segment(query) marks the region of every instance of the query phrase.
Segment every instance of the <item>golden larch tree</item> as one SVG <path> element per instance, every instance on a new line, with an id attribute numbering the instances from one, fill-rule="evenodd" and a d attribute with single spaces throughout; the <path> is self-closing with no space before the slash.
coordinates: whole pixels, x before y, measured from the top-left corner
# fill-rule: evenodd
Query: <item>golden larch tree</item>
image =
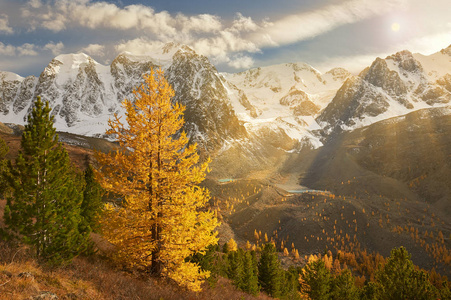
<path id="1" fill-rule="evenodd" d="M 107 134 L 115 138 L 120 146 L 118 151 L 107 153 L 96 152 L 96 158 L 99 164 L 97 177 L 102 186 L 109 191 L 122 196 L 123 202 L 108 205 L 103 223 L 103 234 L 118 250 L 115 258 L 132 265 L 144 268 L 152 274 L 170 277 L 179 284 L 197 292 L 203 280 L 209 276 L 209 272 L 200 270 L 197 264 L 184 261 L 187 257 L 196 252 L 202 253 L 208 245 L 217 243 L 217 235 L 214 231 L 218 224 L 215 214 L 205 207 L 210 198 L 208 190 L 198 186 L 205 178 L 209 161 L 200 164 L 196 144 L 188 145 L 188 139 L 185 132 L 179 132 L 184 123 L 183 115 L 184 107 L 179 104 L 170 102 L 175 92 L 164 77 L 163 71 L 160 69 L 144 75 L 144 82 L 133 91 L 134 101 L 126 100 L 122 103 L 126 110 L 126 123 L 116 114 L 109 122 Z"/>

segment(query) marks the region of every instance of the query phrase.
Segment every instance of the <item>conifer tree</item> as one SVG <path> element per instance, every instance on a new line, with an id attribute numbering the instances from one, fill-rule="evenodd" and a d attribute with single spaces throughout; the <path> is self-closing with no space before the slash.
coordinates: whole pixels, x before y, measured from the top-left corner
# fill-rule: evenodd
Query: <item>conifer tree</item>
<path id="1" fill-rule="evenodd" d="M 226 243 L 224 243 L 222 248 L 222 252 L 226 254 L 229 252 L 229 245 L 226 241 Z"/>
<path id="2" fill-rule="evenodd" d="M 239 288 L 239 289 L 244 290 L 244 284 L 245 286 L 244 277 L 244 260 L 243 258 L 244 254 L 242 249 L 238 249 L 237 251 L 229 251 L 228 254 L 228 270 L 227 274 L 228 278 L 232 280 L 233 284 Z"/>
<path id="3" fill-rule="evenodd" d="M 184 122 L 183 115 L 184 107 L 177 103 L 172 105 L 171 99 L 175 94 L 160 69 L 144 76 L 144 83 L 133 91 L 135 101 L 126 100 L 122 103 L 126 110 L 126 119 L 124 123 L 117 114 L 109 122 L 110 129 L 106 133 L 118 139 L 120 150 L 106 154 L 97 152 L 96 157 L 101 166 L 97 175 L 98 180 L 105 189 L 123 196 L 124 201 L 117 206 L 110 205 L 106 207 L 104 221 L 106 238 L 119 249 L 117 258 L 134 265 L 144 267 L 153 275 L 170 277 L 181 285 L 193 290 L 200 290 L 200 284 L 209 275 L 209 271 L 202 271 L 197 264 L 184 259 L 197 252 L 204 252 L 208 245 L 217 243 L 216 235 L 213 231 L 218 223 L 214 213 L 204 208 L 210 198 L 208 191 L 198 186 L 205 178 L 208 162 L 200 164 L 196 144 L 188 145 L 188 139 L 185 133 L 180 131 Z"/>
<path id="4" fill-rule="evenodd" d="M 266 243 L 262 251 L 260 259 L 258 265 L 258 276 L 260 285 L 264 291 L 274 297 L 279 297 L 281 288 L 281 275 L 278 257 L 275 246 L 271 243 Z"/>
<path id="5" fill-rule="evenodd" d="M 437 299 L 439 293 L 435 287 L 429 282 L 429 277 L 427 273 L 421 270 L 416 270 L 408 252 L 403 246 L 399 248 L 395 248 L 391 251 L 391 255 L 384 266 L 376 272 L 376 283 L 377 291 L 376 293 L 380 299 Z"/>
<path id="6" fill-rule="evenodd" d="M 293 266 L 290 266 L 287 271 L 282 269 L 280 270 L 281 272 L 281 283 L 280 298 L 283 299 L 290 299 L 288 300 L 300 299 L 299 288 L 300 284 L 299 283 L 299 275 L 300 267 L 299 270 Z"/>
<path id="7" fill-rule="evenodd" d="M 4 217 L 8 230 L 33 246 L 39 259 L 55 265 L 68 262 L 86 248 L 89 234 L 81 234 L 78 229 L 81 219 L 80 212 L 83 184 L 72 165 L 66 151 L 58 141 L 58 136 L 54 127 L 48 102 L 44 105 L 39 96 L 38 97 L 23 133 L 21 143 L 21 147 L 14 166 L 10 161 L 5 175 L 11 194 L 7 198 L 7 204 Z"/>
<path id="8" fill-rule="evenodd" d="M 102 198 L 104 191 L 101 186 L 96 180 L 94 174 L 94 169 L 89 163 L 83 174 L 84 175 L 85 187 L 83 193 L 83 200 L 81 206 L 81 210 L 80 214 L 85 219 L 86 225 L 90 227 L 91 230 L 95 232 L 100 229 L 100 219 L 104 204 L 103 203 Z"/>
<path id="9" fill-rule="evenodd" d="M 325 267 L 325 263 L 320 259 L 315 259 L 317 260 L 312 260 L 303 268 L 299 278 L 301 286 L 300 289 L 302 294 L 307 295 L 312 299 L 329 299 L 331 296 L 331 292 L 332 284 L 330 271 Z"/>
<path id="10" fill-rule="evenodd" d="M 210 278 L 209 276 L 208 281 L 212 286 L 217 282 L 217 278 L 220 273 L 221 275 L 221 259 L 218 253 L 219 249 L 219 244 L 212 245 L 214 244 L 208 246 L 204 254 L 198 252 L 188 258 L 189 261 L 198 264 L 202 270 L 206 271 L 210 271 Z"/>
<path id="11" fill-rule="evenodd" d="M 331 299 L 337 299 L 354 300 L 360 299 L 360 293 L 359 289 L 355 284 L 355 279 L 349 269 L 347 269 L 331 280 Z"/>
<path id="12" fill-rule="evenodd" d="M 6 169 L 7 165 L 7 161 L 5 158 L 5 157 L 9 150 L 9 148 L 4 140 L 0 138 L 0 197 L 2 197 L 5 191 L 6 186 L 4 176 L 3 174 Z"/>
<path id="13" fill-rule="evenodd" d="M 258 294 L 260 288 L 258 284 L 258 272 L 255 253 L 255 251 L 253 255 L 250 251 L 245 251 L 243 257 L 243 281 L 242 279 L 243 284 L 241 288 L 244 291 L 254 295 L 254 296 Z"/>

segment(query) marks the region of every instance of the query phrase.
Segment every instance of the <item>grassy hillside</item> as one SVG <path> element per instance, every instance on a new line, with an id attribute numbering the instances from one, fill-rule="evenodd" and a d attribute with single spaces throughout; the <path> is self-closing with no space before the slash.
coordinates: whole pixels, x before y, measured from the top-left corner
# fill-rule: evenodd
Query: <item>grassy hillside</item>
<path id="1" fill-rule="evenodd" d="M 226 279 L 220 278 L 213 288 L 205 284 L 203 292 L 196 294 L 182 289 L 173 283 L 162 279 L 150 278 L 144 274 L 118 268 L 110 263 L 104 258 L 97 256 L 88 258 L 78 257 L 69 266 L 53 270 L 47 269 L 37 264 L 27 253 L 26 249 L 13 247 L 1 243 L 2 253 L 0 259 L 0 299 L 5 300 L 30 299 L 36 296 L 51 293 L 55 295 L 60 299 L 90 299 L 94 300 L 127 299 L 230 299 L 270 299 L 270 297 L 262 294 L 256 298 L 238 290 Z"/>
<path id="2" fill-rule="evenodd" d="M 68 266 L 55 269 L 50 269 L 38 264 L 30 252 L 28 247 L 8 242 L 0 241 L 0 300 L 30 299 L 40 295 L 55 295 L 60 299 L 88 299 L 92 300 L 129 299 L 168 299 L 271 299 L 262 292 L 257 298 L 236 289 L 228 279 L 221 278 L 212 286 L 205 282 L 203 292 L 197 294 L 178 287 L 175 283 L 162 279 L 151 278 L 147 275 L 131 269 L 125 269 L 109 261 L 105 256 L 106 252 L 111 250 L 99 236 L 95 235 L 92 237 L 100 249 L 96 255 L 89 257 L 78 257 Z M 0 227 L 4 226 L 3 221 L 3 212 L 6 201 L 0 199 Z"/>

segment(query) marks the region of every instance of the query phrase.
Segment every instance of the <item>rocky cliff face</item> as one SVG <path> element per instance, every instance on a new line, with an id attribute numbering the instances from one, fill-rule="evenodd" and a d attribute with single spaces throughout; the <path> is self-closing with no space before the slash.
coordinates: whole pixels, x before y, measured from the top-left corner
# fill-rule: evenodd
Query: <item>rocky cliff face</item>
<path id="1" fill-rule="evenodd" d="M 450 104 L 451 98 L 450 88 L 451 70 L 451 56 L 445 49 L 438 53 L 428 57 L 417 54 L 413 54 L 408 51 L 401 51 L 384 59 L 378 58 L 373 62 L 371 66 L 362 71 L 359 75 L 349 78 L 337 92 L 330 104 L 322 111 L 317 120 L 325 130 L 326 134 L 336 130 L 347 130 L 365 126 L 384 119 L 408 113 L 415 110 L 432 107 L 446 106 Z M 441 72 L 431 71 L 437 60 L 442 61 L 444 68 Z"/>
<path id="2" fill-rule="evenodd" d="M 0 72 L 0 112 L 3 117 L 10 115 L 16 114 L 24 109 L 27 105 L 28 99 L 32 98 L 37 82 L 37 78 L 33 76 L 30 76 L 26 78 L 21 77 L 15 74 L 7 72 Z"/>
<path id="3" fill-rule="evenodd" d="M 240 123 L 231 106 L 227 92 L 215 67 L 210 63 L 206 57 L 198 55 L 188 47 L 183 47 L 173 55 L 173 62 L 167 70 L 167 79 L 177 92 L 173 100 L 186 105 L 185 119 L 188 124 L 188 131 L 194 139 L 201 141 L 203 140 L 210 144 L 214 144 L 220 141 L 225 137 L 237 138 L 246 136 L 246 131 Z"/>

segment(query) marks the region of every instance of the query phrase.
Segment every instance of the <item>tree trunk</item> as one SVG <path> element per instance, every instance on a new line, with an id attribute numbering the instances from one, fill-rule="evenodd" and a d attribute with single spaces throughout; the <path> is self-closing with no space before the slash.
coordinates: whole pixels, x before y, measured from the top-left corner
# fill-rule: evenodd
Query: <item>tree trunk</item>
<path id="1" fill-rule="evenodd" d="M 150 271 L 153 276 L 160 276 L 162 271 L 160 257 L 160 243 L 161 245 L 160 236 L 160 232 L 159 226 L 155 224 L 152 229 L 152 238 L 155 242 L 156 243 L 155 248 L 152 252 L 151 262 L 151 266 Z"/>

